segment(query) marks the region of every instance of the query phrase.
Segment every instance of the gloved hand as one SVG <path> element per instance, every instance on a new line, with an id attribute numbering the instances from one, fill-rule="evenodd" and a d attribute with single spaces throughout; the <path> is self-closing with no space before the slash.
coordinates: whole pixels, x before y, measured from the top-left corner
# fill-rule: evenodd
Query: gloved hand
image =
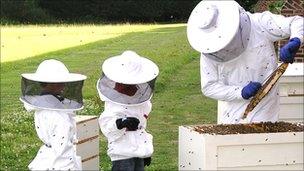
<path id="1" fill-rule="evenodd" d="M 300 47 L 301 43 L 301 42 L 299 38 L 295 37 L 295 38 L 290 39 L 288 43 L 283 46 L 280 50 L 280 60 L 285 63 L 293 63 L 295 55 L 296 55 L 296 53 Z"/>
<path id="2" fill-rule="evenodd" d="M 128 117 L 126 118 L 121 118 L 116 120 L 116 125 L 118 129 L 120 129 L 127 128 L 129 132 L 130 131 L 134 131 L 138 129 L 138 126 L 140 122 L 137 118 L 133 117 Z"/>
<path id="3" fill-rule="evenodd" d="M 149 166 L 151 163 L 152 158 L 150 157 L 146 158 L 144 158 L 144 166 Z"/>
<path id="4" fill-rule="evenodd" d="M 257 82 L 251 82 L 243 88 L 241 92 L 241 94 L 244 99 L 248 99 L 256 94 L 257 92 L 261 87 L 261 83 Z"/>

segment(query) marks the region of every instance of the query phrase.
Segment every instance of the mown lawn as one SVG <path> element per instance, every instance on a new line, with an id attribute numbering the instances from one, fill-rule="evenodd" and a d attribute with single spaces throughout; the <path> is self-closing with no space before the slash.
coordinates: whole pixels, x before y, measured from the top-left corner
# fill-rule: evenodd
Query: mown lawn
<path id="1" fill-rule="evenodd" d="M 10 61 L 32 57 L 40 54 L 53 51 L 67 48 L 85 44 L 101 40 L 118 37 L 128 33 L 144 31 L 148 31 L 153 29 L 167 27 L 174 27 L 182 24 L 160 25 L 153 24 L 149 25 L 137 25 L 123 24 L 121 25 L 48 25 L 42 26 L 34 25 L 12 26 L 1 26 L 1 62 L 5 62 Z"/>
<path id="2" fill-rule="evenodd" d="M 171 27 L 171 26 L 137 32 L 130 32 L 117 37 L 99 41 L 80 46 L 52 52 L 33 57 L 15 61 L 1 63 L 1 163 L 0 168 L 10 170 L 24 170 L 35 155 L 41 143 L 36 135 L 33 124 L 33 113 L 26 113 L 18 99 L 20 95 L 20 74 L 24 72 L 34 72 L 39 63 L 43 60 L 53 58 L 58 59 L 65 63 L 70 71 L 84 74 L 88 76 L 83 90 L 85 101 L 85 109 L 79 114 L 95 115 L 99 115 L 103 109 L 103 105 L 100 101 L 96 91 L 95 84 L 101 73 L 101 64 L 108 57 L 120 54 L 124 50 L 133 50 L 141 55 L 149 58 L 155 62 L 160 67 L 160 73 L 156 85 L 156 91 L 153 98 L 153 109 L 148 122 L 148 129 L 154 137 L 154 145 L 155 151 L 152 160 L 152 164 L 146 170 L 177 170 L 178 150 L 178 126 L 182 125 L 212 123 L 216 123 L 216 101 L 210 99 L 203 96 L 200 90 L 199 63 L 199 54 L 194 51 L 189 45 L 186 38 L 186 26 Z M 101 135 L 100 144 L 100 168 L 108 171 L 111 167 L 111 163 L 106 153 L 106 139 Z"/>

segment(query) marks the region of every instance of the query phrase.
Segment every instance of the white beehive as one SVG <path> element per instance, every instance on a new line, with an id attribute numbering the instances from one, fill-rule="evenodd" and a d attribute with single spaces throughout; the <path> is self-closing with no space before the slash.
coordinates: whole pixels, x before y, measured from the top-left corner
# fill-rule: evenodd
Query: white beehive
<path id="1" fill-rule="evenodd" d="M 213 135 L 209 134 L 201 134 L 193 130 L 193 127 L 189 126 L 179 126 L 179 164 L 178 166 L 179 170 L 303 170 L 303 132 L 266 133 L 246 134 Z"/>
<path id="2" fill-rule="evenodd" d="M 227 102 L 218 100 L 217 107 L 217 123 L 220 124 L 222 119 L 221 117 L 223 112 L 224 107 L 225 108 L 226 103 Z"/>
<path id="3" fill-rule="evenodd" d="M 77 115 L 75 119 L 76 119 L 76 136 L 78 141 L 76 145 L 77 155 L 81 156 L 82 162 L 82 169 L 85 170 L 99 170 L 99 131 L 98 120 L 97 116 L 81 115 Z"/>
<path id="4" fill-rule="evenodd" d="M 290 64 L 285 72 L 282 76 L 279 81 L 280 106 L 279 116 L 279 120 L 282 121 L 296 122 L 303 121 L 304 109 L 303 107 L 304 105 L 303 101 L 304 97 L 304 88 L 303 63 L 293 63 L 295 64 Z"/>

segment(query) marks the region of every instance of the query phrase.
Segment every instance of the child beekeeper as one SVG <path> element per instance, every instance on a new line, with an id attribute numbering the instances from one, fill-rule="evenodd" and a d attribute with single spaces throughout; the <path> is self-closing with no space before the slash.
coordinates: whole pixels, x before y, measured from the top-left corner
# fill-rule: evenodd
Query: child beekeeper
<path id="1" fill-rule="evenodd" d="M 147 120 L 152 107 L 151 101 L 150 101 L 154 89 L 154 85 L 159 72 L 157 65 L 148 59 L 141 57 L 133 51 L 125 51 L 124 53 L 118 56 L 112 57 L 104 61 L 102 68 L 103 74 L 97 83 L 97 87 L 101 100 L 105 102 L 104 110 L 99 118 L 99 122 L 102 133 L 105 135 L 108 141 L 108 150 L 107 152 L 112 162 L 112 170 L 135 171 L 140 171 L 144 170 L 144 166 L 149 166 L 151 161 L 151 156 L 153 152 L 152 135 L 146 132 Z"/>
<path id="2" fill-rule="evenodd" d="M 35 73 L 28 73 L 22 74 L 21 87 L 22 91 L 22 95 L 20 99 L 24 104 L 24 107 L 29 111 L 35 111 L 35 126 L 38 136 L 43 143 L 35 157 L 28 167 L 31 170 L 81 170 L 81 158 L 76 155 L 76 151 L 74 143 L 76 142 L 75 135 L 76 123 L 74 119 L 75 111 L 79 110 L 83 108 L 82 95 L 82 88 L 86 76 L 74 73 L 70 73 L 66 67 L 62 62 L 52 59 L 43 61 L 38 67 Z"/>

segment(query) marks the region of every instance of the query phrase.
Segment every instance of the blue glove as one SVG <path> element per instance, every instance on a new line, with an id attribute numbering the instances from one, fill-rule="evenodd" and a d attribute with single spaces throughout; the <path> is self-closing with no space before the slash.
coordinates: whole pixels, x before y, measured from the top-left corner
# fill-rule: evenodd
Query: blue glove
<path id="1" fill-rule="evenodd" d="M 256 94 L 257 92 L 261 87 L 261 83 L 257 82 L 251 82 L 243 88 L 241 94 L 244 99 L 248 99 Z"/>
<path id="2" fill-rule="evenodd" d="M 295 38 L 290 39 L 288 43 L 283 46 L 280 50 L 280 60 L 285 63 L 293 63 L 294 59 L 294 57 L 296 54 L 299 48 L 300 48 L 301 42 L 299 38 L 295 37 Z"/>

